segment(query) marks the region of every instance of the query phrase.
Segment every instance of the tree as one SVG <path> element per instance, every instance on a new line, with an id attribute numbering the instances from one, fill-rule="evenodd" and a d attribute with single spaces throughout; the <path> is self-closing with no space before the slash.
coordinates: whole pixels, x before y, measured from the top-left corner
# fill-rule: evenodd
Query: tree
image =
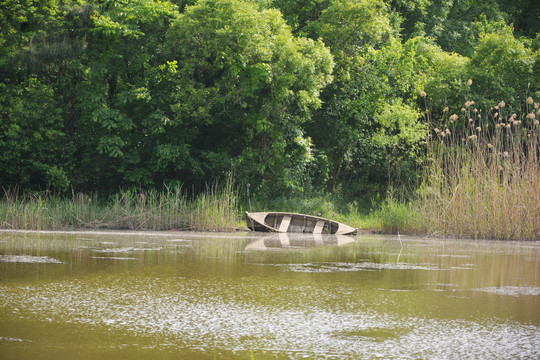
<path id="1" fill-rule="evenodd" d="M 0 119 L 0 149 L 2 154 L 0 176 L 0 184 L 7 187 L 18 186 L 23 189 L 50 189 L 64 192 L 70 184 L 69 175 L 71 167 L 68 160 L 73 153 L 72 140 L 73 128 L 69 126 L 75 100 L 71 91 L 74 85 L 79 81 L 80 71 L 78 58 L 86 45 L 83 37 L 73 29 L 74 15 L 81 7 L 60 6 L 56 1 L 41 1 L 38 7 L 33 1 L 4 1 L 0 13 L 2 32 L 0 39 L 0 71 L 3 75 L 1 84 L 2 88 Z"/>
<path id="2" fill-rule="evenodd" d="M 394 12 L 398 13 L 402 19 L 402 33 L 405 39 L 423 36 L 431 39 L 445 51 L 450 52 L 456 52 L 462 55 L 471 56 L 474 48 L 478 42 L 479 36 L 487 28 L 498 29 L 515 21 L 508 13 L 511 8 L 506 0 L 470 0 L 466 1 L 456 0 L 390 0 L 390 5 Z"/>
<path id="3" fill-rule="evenodd" d="M 308 127 L 308 134 L 312 136 L 315 145 L 321 152 L 321 162 L 328 162 L 320 169 L 328 169 L 328 173 L 318 174 L 318 178 L 325 180 L 328 190 L 333 191 L 341 184 L 346 184 L 348 189 L 355 195 L 366 189 L 367 183 L 385 186 L 388 175 L 388 159 L 385 153 L 387 146 L 380 143 L 381 137 L 375 135 L 380 134 L 383 128 L 392 129 L 392 134 L 399 136 L 399 131 L 408 131 L 405 125 L 413 125 L 409 122 L 389 124 L 384 119 L 398 121 L 396 117 L 382 116 L 388 107 L 392 108 L 402 103 L 401 108 L 413 106 L 425 80 L 423 73 L 425 65 L 416 58 L 416 41 L 411 41 L 403 45 L 398 39 L 391 17 L 382 1 L 364 1 L 336 0 L 331 3 L 316 22 L 311 23 L 309 30 L 313 37 L 320 37 L 332 50 L 336 62 L 335 81 L 322 92 L 324 107 L 316 112 Z M 400 150 L 407 152 L 412 150 L 403 146 Z"/>
<path id="4" fill-rule="evenodd" d="M 137 186 L 148 187 L 161 185 L 165 179 L 153 171 L 158 145 L 156 135 L 163 131 L 163 123 L 167 120 L 159 106 L 163 104 L 151 98 L 150 89 L 154 76 L 153 67 L 158 66 L 164 62 L 161 50 L 165 35 L 170 25 L 178 15 L 176 6 L 166 1 L 129 0 L 124 2 L 110 1 L 102 1 L 91 18 L 90 33 L 87 39 L 89 43 L 86 53 L 85 80 L 77 89 L 77 95 L 81 112 L 79 116 L 80 134 L 77 172 L 73 177 L 79 179 L 81 187 L 96 188 L 114 191 L 122 186 Z"/>
<path id="5" fill-rule="evenodd" d="M 540 73 L 534 71 L 538 58 L 538 51 L 535 52 L 513 36 L 512 29 L 507 27 L 501 31 L 483 34 L 467 68 L 468 77 L 473 79 L 471 99 L 477 102 L 482 107 L 490 107 L 502 100 L 517 107 L 530 95 L 526 93 L 540 90 Z"/>
<path id="6" fill-rule="evenodd" d="M 173 114 L 165 131 L 162 144 L 169 146 L 183 146 L 181 151 L 170 158 L 170 162 L 189 162 L 190 166 L 177 170 L 175 175 L 190 178 L 193 182 L 197 178 L 213 178 L 226 171 L 234 170 L 243 181 L 251 181 L 256 184 L 274 181 L 273 186 L 280 184 L 299 186 L 301 170 L 309 158 L 310 142 L 304 135 L 301 125 L 309 118 L 311 110 L 320 106 L 319 92 L 330 82 L 333 63 L 329 50 L 319 41 L 294 37 L 278 11 L 269 9 L 260 10 L 251 3 L 238 0 L 204 0 L 187 9 L 173 25 L 167 35 L 166 49 L 168 61 L 176 67 L 168 74 L 175 79 L 169 83 Z"/>

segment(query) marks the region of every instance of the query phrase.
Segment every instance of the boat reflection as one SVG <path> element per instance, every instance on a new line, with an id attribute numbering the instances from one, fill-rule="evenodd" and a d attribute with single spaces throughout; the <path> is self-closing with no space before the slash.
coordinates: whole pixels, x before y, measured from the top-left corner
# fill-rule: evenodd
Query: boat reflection
<path id="1" fill-rule="evenodd" d="M 283 233 L 279 233 L 268 236 L 262 238 L 258 238 L 248 241 L 245 250 L 269 250 L 292 249 L 310 248 L 320 246 L 340 246 L 355 242 L 355 237 L 344 235 L 316 234 L 305 234 Z"/>

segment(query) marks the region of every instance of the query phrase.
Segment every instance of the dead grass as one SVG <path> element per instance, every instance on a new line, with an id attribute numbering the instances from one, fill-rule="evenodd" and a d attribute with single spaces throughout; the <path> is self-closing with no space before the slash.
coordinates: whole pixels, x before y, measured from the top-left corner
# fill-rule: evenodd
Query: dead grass
<path id="1" fill-rule="evenodd" d="M 540 159 L 539 106 L 530 97 L 524 109 L 517 113 L 505 108 L 505 103 L 501 102 L 492 109 L 484 113 L 474 107 L 474 102 L 466 102 L 462 116 L 453 115 L 448 118 L 448 126 L 443 129 L 434 129 L 428 148 L 428 161 L 424 174 L 423 183 L 415 207 L 422 216 L 426 232 L 437 235 L 446 236 L 503 239 L 536 240 L 540 239 Z"/>

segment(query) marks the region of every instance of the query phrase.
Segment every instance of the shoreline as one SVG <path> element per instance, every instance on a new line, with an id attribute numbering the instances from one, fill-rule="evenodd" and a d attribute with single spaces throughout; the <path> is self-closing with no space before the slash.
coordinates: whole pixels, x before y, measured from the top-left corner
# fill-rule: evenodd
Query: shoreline
<path id="1" fill-rule="evenodd" d="M 189 234 L 190 237 L 208 237 L 210 233 L 219 237 L 219 234 L 239 234 L 237 235 L 245 234 L 257 237 L 262 237 L 267 236 L 272 233 L 251 231 L 247 228 L 233 231 L 208 231 L 186 230 L 141 230 L 119 229 L 107 229 L 97 230 L 81 228 L 77 228 L 61 230 L 36 230 L 14 229 L 0 229 L 0 234 L 15 233 L 42 234 L 89 235 L 96 235 L 139 236 L 170 237 Z M 425 234 L 421 235 L 415 234 L 399 234 L 387 233 L 362 229 L 358 229 L 358 233 L 352 237 L 356 239 L 362 236 L 391 236 L 395 237 L 404 236 L 408 238 L 429 239 L 440 241 L 448 240 L 457 241 L 482 241 L 505 242 L 509 243 L 513 242 L 526 243 L 540 243 L 540 240 L 515 239 L 511 240 L 505 239 L 473 238 L 444 237 Z M 296 235 L 308 235 L 310 234 L 292 233 L 286 233 Z"/>

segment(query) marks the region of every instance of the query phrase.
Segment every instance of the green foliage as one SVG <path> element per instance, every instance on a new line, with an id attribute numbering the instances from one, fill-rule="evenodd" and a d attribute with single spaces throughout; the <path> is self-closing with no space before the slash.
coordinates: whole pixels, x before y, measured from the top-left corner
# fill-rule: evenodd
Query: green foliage
<path id="1" fill-rule="evenodd" d="M 63 158 L 64 143 L 66 139 L 63 129 L 63 123 L 60 111 L 55 108 L 53 93 L 51 88 L 34 79 L 28 79 L 22 89 L 16 86 L 0 84 L 0 143 L 0 184 L 6 188 L 17 187 L 31 189 L 48 188 L 52 190 L 64 191 L 68 188 L 69 184 L 65 170 L 55 160 Z"/>
<path id="2" fill-rule="evenodd" d="M 414 205 L 397 199 L 394 195 L 392 189 L 390 189 L 384 201 L 380 203 L 370 215 L 371 219 L 368 222 L 372 228 L 376 228 L 385 233 L 402 234 L 407 234 L 422 233 L 421 215 L 418 210 L 414 208 Z"/>
<path id="3" fill-rule="evenodd" d="M 391 35 L 397 34 L 392 27 L 390 21 L 384 2 L 380 0 L 365 0 L 361 1 L 349 0 L 343 0 L 341 1 L 334 1 L 325 9 L 317 20 L 310 25 L 310 32 L 318 37 L 322 37 L 327 45 L 331 47 L 335 55 L 341 54 L 338 58 L 355 56 L 363 47 L 377 47 L 386 42 Z"/>
<path id="4" fill-rule="evenodd" d="M 384 192 L 390 177 L 405 182 L 416 179 L 418 159 L 423 156 L 424 119 L 431 116 L 432 125 L 446 124 L 451 114 L 459 114 L 467 101 L 474 101 L 488 109 L 505 99 L 508 109 L 518 109 L 526 98 L 540 92 L 540 65 L 538 5 L 535 1 L 379 0 L 222 0 L 31 1 L 7 0 L 0 2 L 0 187 L 32 191 L 49 190 L 65 194 L 68 190 L 113 193 L 122 188 L 159 189 L 164 183 L 179 182 L 195 192 L 216 179 L 232 173 L 239 184 L 252 183 L 252 192 L 265 199 L 278 195 L 300 198 L 329 191 L 347 198 L 366 197 L 367 193 Z M 483 115 L 488 126 L 495 125 Z"/>
<path id="5" fill-rule="evenodd" d="M 334 53 L 336 61 L 335 80 L 321 95 L 325 106 L 314 115 L 313 121 L 308 128 L 316 145 L 324 152 L 328 165 L 329 173 L 317 175 L 326 181 L 329 190 L 333 192 L 338 184 L 346 183 L 352 194 L 357 196 L 368 188 L 370 183 L 386 184 L 389 159 L 385 154 L 386 146 L 380 146 L 381 135 L 384 131 L 381 123 L 376 121 L 389 105 L 389 99 L 397 99 L 412 106 L 425 81 L 424 70 L 427 66 L 425 61 L 417 57 L 417 42 L 412 40 L 403 44 L 395 37 L 389 16 L 381 2 L 361 2 L 339 1 L 333 3 L 311 27 L 312 31 L 318 31 Z M 406 157 L 412 150 L 409 146 L 394 149 L 395 158 Z M 399 135 L 400 130 L 407 131 L 406 126 L 397 124 L 385 124 L 398 136 L 405 138 L 407 134 Z M 364 188 L 357 188 L 350 183 L 365 182 Z M 342 32 L 343 23 L 348 30 Z M 399 121 L 396 116 L 392 121 Z"/>
<path id="6" fill-rule="evenodd" d="M 474 80 L 471 89 L 473 96 L 472 100 L 486 107 L 503 99 L 508 103 L 516 105 L 523 102 L 529 96 L 523 91 L 531 86 L 531 90 L 536 91 L 540 89 L 540 73 L 534 71 L 534 67 L 538 60 L 538 55 L 520 41 L 514 37 L 510 28 L 506 28 L 499 32 L 483 34 L 468 67 L 468 77 Z"/>
<path id="7" fill-rule="evenodd" d="M 302 125 L 309 117 L 311 109 L 320 107 L 319 92 L 330 81 L 333 62 L 328 49 L 319 41 L 293 37 L 290 29 L 275 10 L 259 10 L 251 4 L 243 1 L 201 1 L 186 10 L 171 28 L 167 35 L 167 57 L 182 65 L 174 75 L 172 95 L 173 118 L 167 131 L 179 133 L 191 128 L 198 148 L 203 151 L 197 156 L 205 177 L 214 177 L 230 169 L 231 164 L 242 180 L 260 184 L 262 180 L 285 179 L 285 185 L 296 183 L 291 178 L 309 161 L 310 141 L 303 136 Z M 219 159 L 220 165 L 211 159 Z"/>
<path id="8" fill-rule="evenodd" d="M 428 64 L 426 73 L 427 79 L 424 89 L 429 99 L 429 106 L 430 110 L 435 111 L 434 119 L 443 117 L 443 109 L 448 106 L 453 113 L 459 111 L 467 99 L 466 98 L 470 89 L 466 85 L 469 78 L 466 72 L 470 59 L 456 53 L 449 53 L 442 50 L 439 46 L 428 40 L 423 38 L 417 38 L 419 45 L 417 49 L 417 56 L 422 58 Z M 425 105 L 425 98 L 420 101 Z"/>
<path id="9" fill-rule="evenodd" d="M 418 155 L 420 148 L 426 137 L 427 128 L 427 124 L 418 121 L 421 119 L 420 113 L 409 105 L 403 104 L 399 101 L 394 104 L 385 107 L 376 119 L 380 127 L 379 131 L 373 137 L 374 142 L 383 148 L 387 153 L 387 157 L 389 162 L 392 167 L 399 167 L 400 162 L 403 161 L 403 156 L 413 156 Z"/>
<path id="10" fill-rule="evenodd" d="M 516 19 L 511 17 L 505 9 L 516 6 L 515 2 L 510 4 L 505 0 L 473 0 L 469 1 L 449 0 L 393 0 L 389 2 L 392 9 L 400 15 L 402 19 L 403 33 L 406 39 L 420 36 L 432 39 L 447 52 L 454 52 L 471 57 L 478 42 L 479 35 L 487 30 L 492 31 L 499 28 L 505 24 L 516 23 Z"/>

